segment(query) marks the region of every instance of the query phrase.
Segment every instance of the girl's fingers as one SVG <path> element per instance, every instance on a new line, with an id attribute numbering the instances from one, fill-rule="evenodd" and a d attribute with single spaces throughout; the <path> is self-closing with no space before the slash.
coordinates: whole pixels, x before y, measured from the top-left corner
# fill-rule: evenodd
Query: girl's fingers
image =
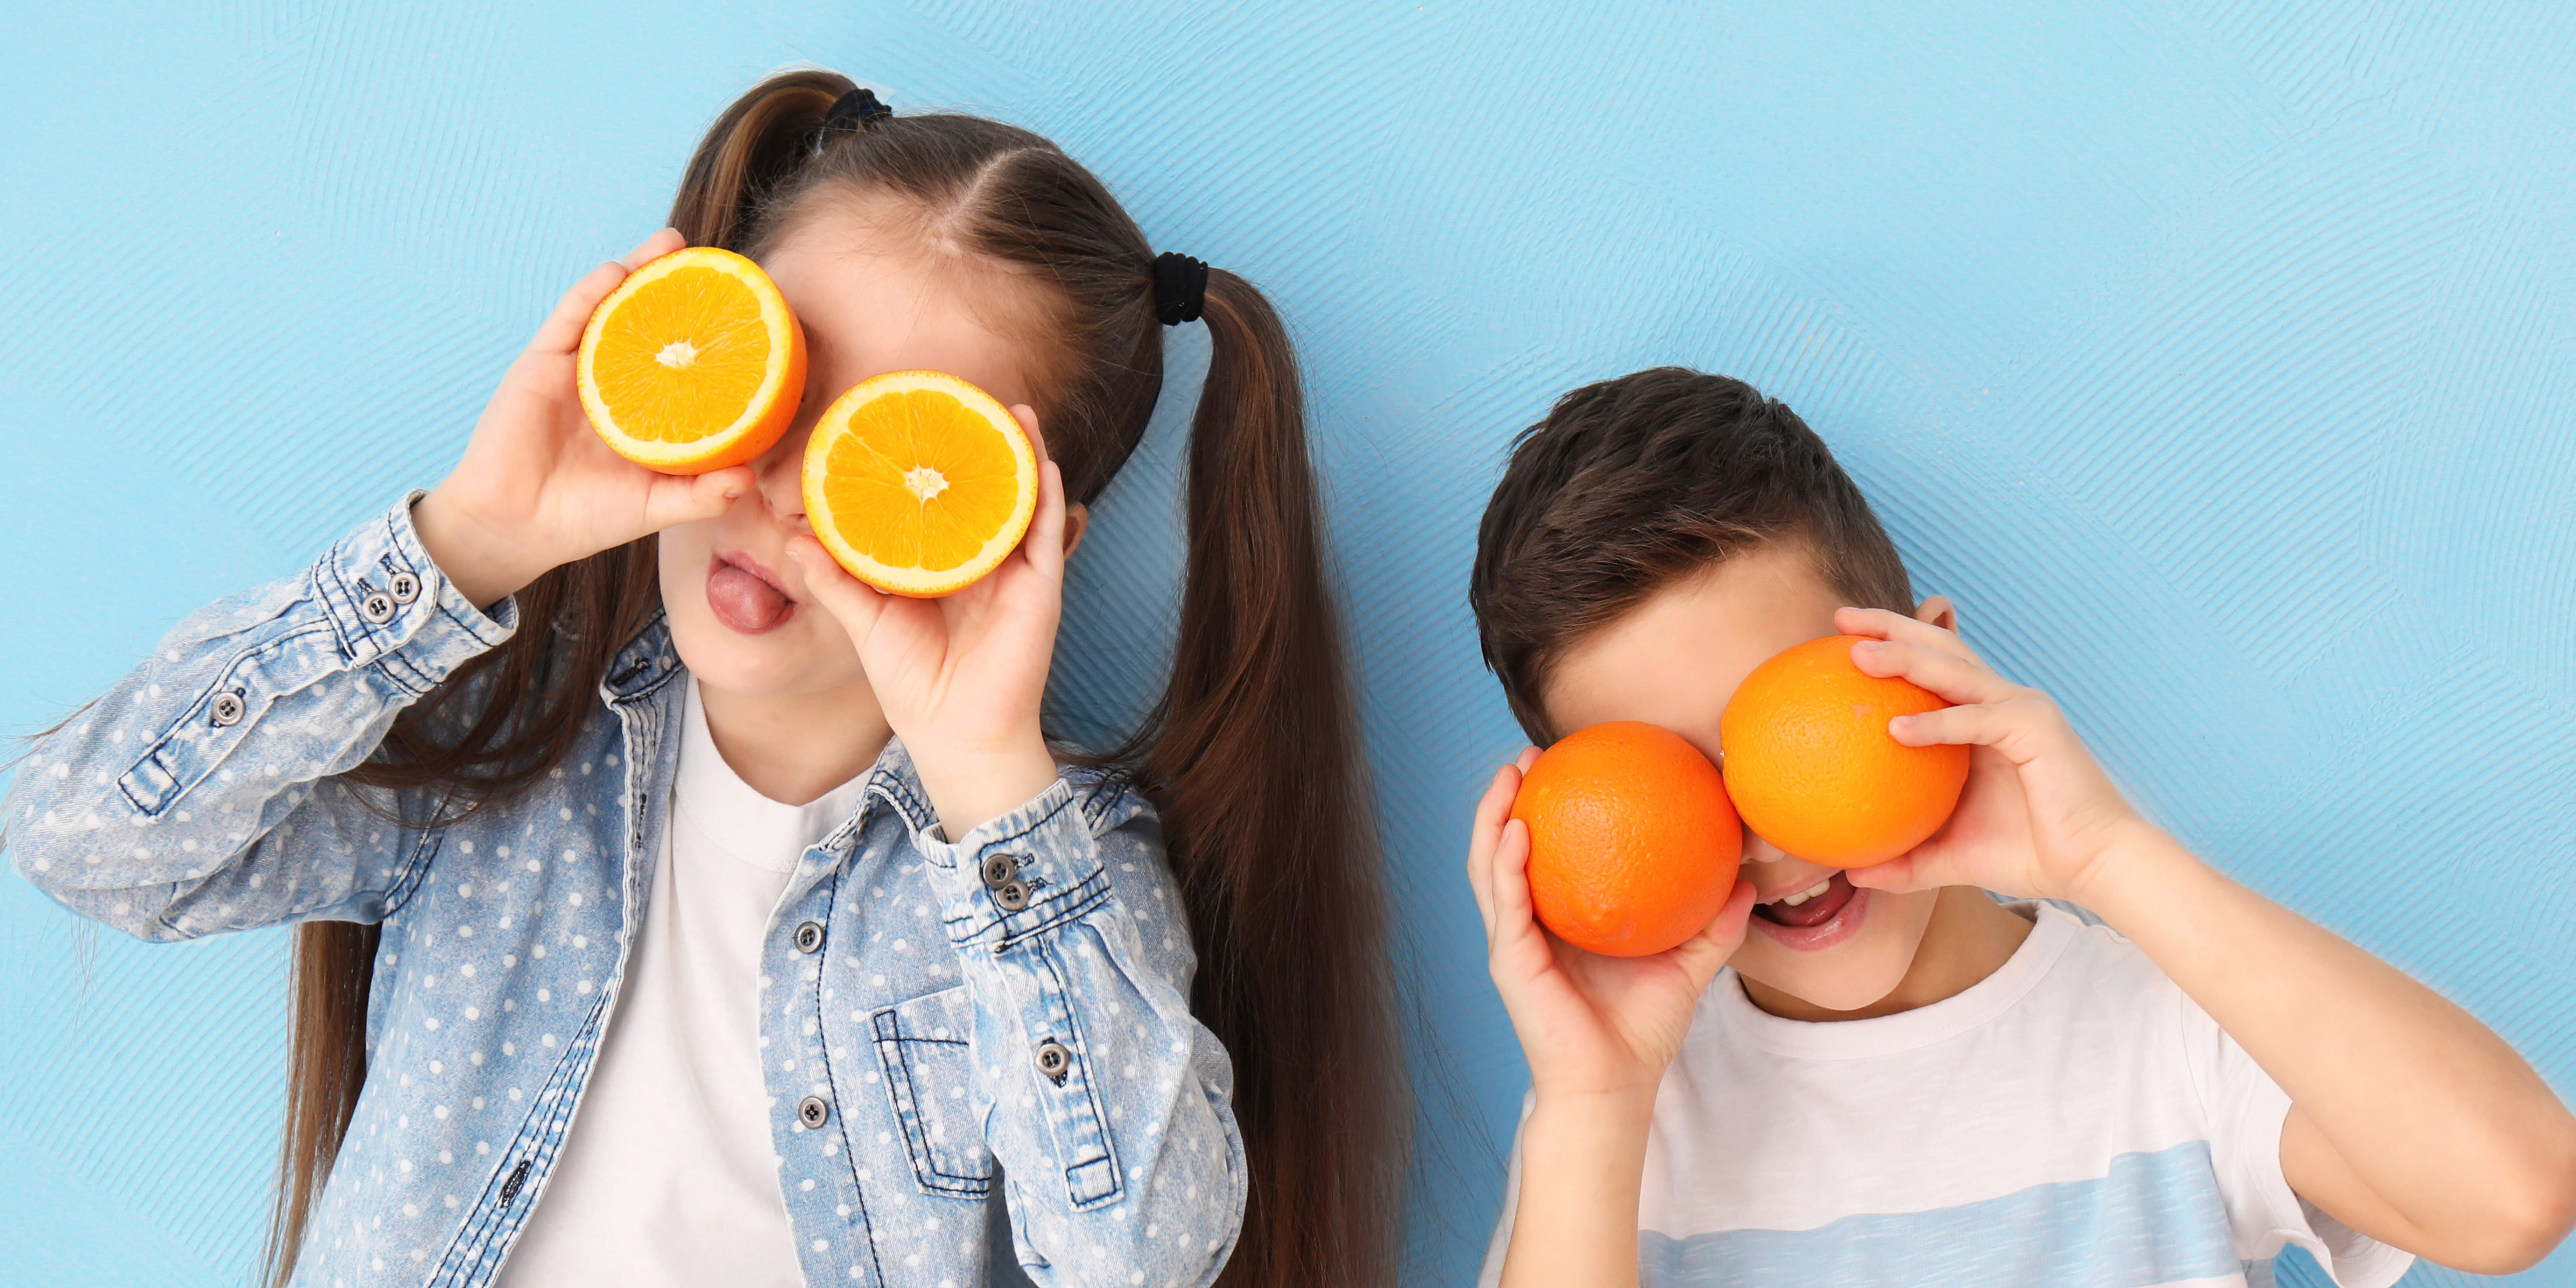
<path id="1" fill-rule="evenodd" d="M 556 307 L 541 325 L 529 347 L 531 352 L 565 356 L 575 352 L 589 320 L 599 304 L 624 280 L 629 271 L 621 262 L 612 261 L 600 264 L 577 282 L 560 298 Z"/>
<path id="2" fill-rule="evenodd" d="M 573 354 L 589 319 L 598 306 L 635 268 L 681 247 L 686 243 L 674 229 L 665 228 L 644 240 L 623 259 L 602 263 L 577 282 L 559 301 L 555 309 L 541 325 L 530 346 L 531 350 L 559 354 Z"/>
<path id="3" fill-rule="evenodd" d="M 1541 753 L 1541 749 L 1534 746 L 1527 746 L 1519 753 L 1514 763 L 1521 774 L 1527 774 L 1537 761 Z"/>
<path id="4" fill-rule="evenodd" d="M 630 272 L 653 260 L 686 246 L 685 238 L 674 228 L 666 227 L 648 237 L 619 262 Z"/>
<path id="5" fill-rule="evenodd" d="M 1051 460 L 1035 409 L 1027 404 L 1012 404 L 1007 410 L 1019 424 L 1028 438 L 1037 458 L 1041 461 Z"/>
<path id="6" fill-rule="evenodd" d="M 789 539 L 784 551 L 801 572 L 808 593 L 840 622 L 855 642 L 864 640 L 884 610 L 889 596 L 847 574 L 812 535 L 799 535 Z"/>
<path id="7" fill-rule="evenodd" d="M 2000 702 L 2020 693 L 2020 687 L 1998 676 L 1980 662 L 1950 652 L 1904 641 L 1865 640 L 1852 646 L 1853 664 L 1866 674 L 1882 677 L 1901 677 L 1955 704 Z"/>
<path id="8" fill-rule="evenodd" d="M 1032 568 L 1051 583 L 1060 581 L 1064 565 L 1064 535 L 1067 511 L 1060 468 L 1052 460 L 1041 460 L 1038 467 L 1038 496 L 1035 513 L 1021 547 Z"/>
<path id="9" fill-rule="evenodd" d="M 657 532 L 677 524 L 721 516 L 735 499 L 756 484 L 752 471 L 745 465 L 694 476 L 661 476 L 654 479 L 646 496 L 644 520 L 648 531 Z"/>

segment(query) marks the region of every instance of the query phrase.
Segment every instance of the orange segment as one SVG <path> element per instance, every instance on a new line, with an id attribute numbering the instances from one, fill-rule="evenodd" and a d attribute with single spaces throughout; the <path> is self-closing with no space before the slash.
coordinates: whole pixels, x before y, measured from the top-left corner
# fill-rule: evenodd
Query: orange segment
<path id="1" fill-rule="evenodd" d="M 750 259 L 719 248 L 690 246 L 653 260 L 633 273 L 596 308 L 584 332 L 577 359 L 577 384 L 589 421 L 607 444 L 621 455 L 665 474 L 699 474 L 750 461 L 772 447 L 793 420 L 805 385 L 806 351 L 801 329 L 775 283 Z"/>
<path id="2" fill-rule="evenodd" d="M 1026 435 L 1004 407 L 986 392 L 957 377 L 931 371 L 901 371 L 872 377 L 840 396 L 820 418 L 808 443 L 802 479 L 808 518 L 820 542 L 849 573 L 883 590 L 916 598 L 951 594 L 992 571 L 1016 547 L 1034 515 L 1037 491 L 1036 457 Z"/>

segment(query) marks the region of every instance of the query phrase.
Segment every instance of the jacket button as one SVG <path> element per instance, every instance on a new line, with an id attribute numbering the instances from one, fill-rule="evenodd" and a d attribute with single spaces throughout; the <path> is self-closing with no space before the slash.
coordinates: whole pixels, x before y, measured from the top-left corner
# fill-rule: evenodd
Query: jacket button
<path id="1" fill-rule="evenodd" d="M 825 937 L 825 929 L 821 923 L 809 920 L 799 925 L 794 934 L 794 946 L 801 952 L 810 954 L 818 950 L 823 944 Z"/>
<path id="2" fill-rule="evenodd" d="M 238 723 L 244 715 L 244 702 L 238 693 L 228 692 L 219 693 L 212 701 L 210 713 L 213 724 L 219 727 L 230 726 Z"/>
<path id="3" fill-rule="evenodd" d="M 1012 855 L 997 853 L 989 855 L 981 862 L 981 878 L 987 889 L 998 890 L 1013 880 L 1018 874 L 1019 860 Z"/>
<path id="4" fill-rule="evenodd" d="M 407 571 L 394 573 L 389 583 L 389 593 L 396 604 L 409 604 L 417 598 L 420 590 L 420 579 L 413 573 Z"/>
<path id="5" fill-rule="evenodd" d="M 821 1098 L 809 1096 L 799 1103 L 797 1111 L 800 1123 L 807 1129 L 817 1129 L 824 1125 L 830 1114 L 829 1104 Z"/>
<path id="6" fill-rule="evenodd" d="M 362 618 L 372 624 L 382 625 L 393 617 L 396 606 L 394 600 L 383 592 L 377 591 L 366 594 L 359 603 L 359 611 Z"/>
<path id="7" fill-rule="evenodd" d="M 1070 1071 L 1071 1051 L 1055 1040 L 1050 1038 L 1039 1043 L 1035 1049 L 1035 1061 L 1040 1072 L 1058 1086 L 1063 1086 Z"/>
<path id="8" fill-rule="evenodd" d="M 1030 900 L 1030 891 L 1024 883 L 1015 879 L 1005 883 L 993 892 L 994 901 L 1007 912 L 1015 913 L 1026 908 Z"/>

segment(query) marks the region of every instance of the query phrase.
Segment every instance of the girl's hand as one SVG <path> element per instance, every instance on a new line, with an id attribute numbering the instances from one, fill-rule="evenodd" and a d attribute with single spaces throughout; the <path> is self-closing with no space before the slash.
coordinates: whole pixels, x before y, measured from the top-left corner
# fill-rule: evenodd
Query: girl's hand
<path id="1" fill-rule="evenodd" d="M 1687 1033 L 1698 999 L 1719 969 L 1743 941 L 1756 890 L 1739 879 L 1718 916 L 1697 935 L 1665 953 L 1635 958 L 1604 956 L 1578 948 L 1551 934 L 1535 919 L 1527 877 L 1530 848 L 1527 827 L 1509 815 L 1523 775 L 1538 753 L 1530 747 L 1514 765 L 1501 767 L 1475 813 L 1467 872 L 1488 933 L 1489 969 L 1529 1061 L 1534 1091 L 1542 1102 L 1564 1098 L 1603 1097 L 1649 1102 Z"/>
<path id="2" fill-rule="evenodd" d="M 1058 774 L 1040 731 L 1040 709 L 1061 609 L 1066 511 L 1060 471 L 1051 460 L 1040 459 L 1037 509 L 1021 545 L 989 575 L 964 589 L 936 599 L 914 599 L 882 592 L 849 575 L 812 536 L 798 535 L 786 547 L 812 594 L 848 631 L 889 725 L 902 740 L 951 840 L 1045 791 Z M 1040 442 L 1034 410 L 1017 404 L 1011 410 L 1036 445 Z"/>
<path id="3" fill-rule="evenodd" d="M 679 523 L 721 515 L 729 500 L 753 485 L 748 466 L 691 477 L 660 474 L 618 456 L 591 430 L 580 401 L 575 373 L 578 344 L 592 312 L 634 268 L 684 245 L 678 232 L 664 228 L 620 261 L 603 264 L 570 288 L 507 372 L 480 419 L 457 468 L 413 508 L 414 527 L 432 559 L 469 602 L 488 607 L 554 568 Z"/>
<path id="4" fill-rule="evenodd" d="M 1872 640 L 1852 646 L 1855 664 L 1868 675 L 1905 678 L 1956 706 L 1890 721 L 1890 734 L 1906 745 L 1966 744 L 1973 747 L 1970 774 L 1955 813 L 1938 833 L 1904 857 L 1848 873 L 1855 886 L 1901 891 L 1970 884 L 2012 897 L 2063 898 L 2085 903 L 2084 892 L 2109 857 L 2150 830 L 2089 753 L 2047 694 L 2008 682 L 1991 670 L 1951 631 L 1886 610 L 1843 608 L 1835 616 L 1836 629 Z"/>

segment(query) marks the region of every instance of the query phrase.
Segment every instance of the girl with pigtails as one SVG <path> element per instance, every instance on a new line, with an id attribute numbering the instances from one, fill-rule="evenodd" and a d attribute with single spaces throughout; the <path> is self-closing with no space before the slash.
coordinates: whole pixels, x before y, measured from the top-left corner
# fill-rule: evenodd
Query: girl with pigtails
<path id="1" fill-rule="evenodd" d="M 138 669 L 31 747 L 6 802 L 7 844 L 25 876 L 78 913 L 154 941 L 296 922 L 289 1119 L 272 1245 L 273 1281 L 301 1285 L 969 1285 L 1018 1272 L 1040 1285 L 1391 1283 L 1406 1126 L 1375 851 L 1292 356 L 1279 319 L 1250 283 L 1151 246 L 1096 178 L 1037 135 L 969 115 L 897 115 L 835 73 L 774 76 L 723 112 L 689 163 L 668 228 L 573 286 L 502 380 L 451 475 L 357 527 L 300 575 L 220 601 L 179 624 Z M 797 479 L 808 431 L 836 394 L 877 372 L 950 371 L 1008 403 L 1042 456 L 1037 519 L 993 576 L 939 600 L 892 598 L 848 577 L 810 536 Z M 630 270 L 684 244 L 729 247 L 760 262 L 800 317 L 811 357 L 799 423 L 762 458 L 694 478 L 654 474 L 611 453 L 584 423 L 573 371 L 584 320 Z M 1186 581 L 1168 690 L 1125 745 L 1090 756 L 1051 746 L 1039 726 L 1067 559 L 1161 394 L 1163 324 L 1205 323 L 1214 356 L 1188 444 Z"/>

